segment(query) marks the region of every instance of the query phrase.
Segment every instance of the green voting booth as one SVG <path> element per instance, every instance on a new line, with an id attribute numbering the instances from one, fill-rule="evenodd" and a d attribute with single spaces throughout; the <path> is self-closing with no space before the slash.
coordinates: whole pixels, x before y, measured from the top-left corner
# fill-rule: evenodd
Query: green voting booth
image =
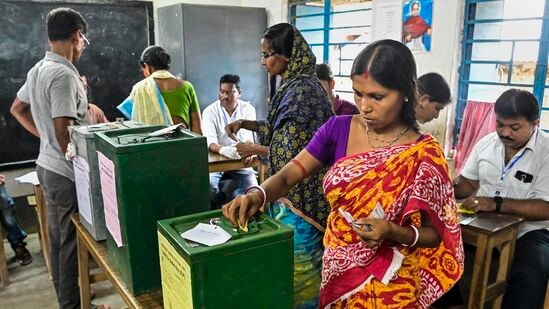
<path id="1" fill-rule="evenodd" d="M 208 156 L 205 138 L 190 131 L 178 128 L 171 130 L 162 126 L 150 126 L 139 128 L 100 132 L 96 133 L 96 142 L 101 188 L 104 202 L 105 222 L 107 229 L 107 246 L 109 258 L 132 294 L 139 294 L 159 289 L 161 284 L 156 225 L 159 220 L 210 210 L 209 195 Z M 165 133 L 156 133 L 162 128 Z"/>
<path id="2" fill-rule="evenodd" d="M 236 230 L 223 216 L 220 209 L 208 212 L 158 221 L 158 235 L 164 307 L 177 309 L 200 308 L 292 308 L 293 298 L 293 230 L 264 214 L 260 214 L 248 224 L 248 231 Z M 228 242 L 212 246 L 207 246 L 181 238 L 181 233 L 195 228 L 199 223 L 215 225 L 232 235 Z"/>

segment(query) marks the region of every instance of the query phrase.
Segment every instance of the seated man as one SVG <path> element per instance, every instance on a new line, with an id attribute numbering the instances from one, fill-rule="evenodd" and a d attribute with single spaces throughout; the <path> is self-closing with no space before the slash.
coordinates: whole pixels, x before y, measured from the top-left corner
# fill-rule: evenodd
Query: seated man
<path id="1" fill-rule="evenodd" d="M 322 85 L 327 92 L 335 114 L 338 115 L 348 115 L 359 114 L 359 110 L 355 104 L 340 98 L 339 95 L 336 95 L 334 90 L 335 84 L 334 77 L 329 65 L 325 64 L 316 64 L 316 75 Z"/>
<path id="2" fill-rule="evenodd" d="M 11 246 L 15 253 L 15 258 L 20 265 L 26 265 L 32 262 L 32 257 L 26 247 L 26 243 L 23 241 L 27 236 L 26 232 L 22 230 L 18 222 L 16 215 L 14 202 L 4 183 L 4 175 L 0 175 L 0 220 L 1 224 L 7 233 L 7 238 Z M 1 241 L 0 245 L 2 245 Z"/>
<path id="3" fill-rule="evenodd" d="M 207 140 L 208 149 L 214 153 L 218 153 L 232 159 L 240 159 L 236 146 L 237 142 L 229 137 L 225 132 L 226 125 L 240 119 L 249 120 L 256 120 L 256 114 L 255 109 L 250 103 L 239 100 L 241 94 L 240 83 L 240 78 L 238 75 L 226 74 L 220 78 L 219 99 L 204 109 L 202 116 L 202 131 Z M 254 170 L 251 168 L 246 168 L 238 170 L 210 173 L 210 188 L 212 195 L 212 206 L 219 209 L 223 204 L 228 202 L 239 194 L 243 194 L 248 187 L 257 184 Z M 244 130 L 240 130 L 237 134 L 238 141 L 244 143 L 254 141 L 253 131 Z"/>
<path id="4" fill-rule="evenodd" d="M 509 275 L 507 288 L 503 300 L 502 308 L 542 308 L 549 276 L 549 192 L 549 136 L 538 128 L 539 120 L 539 106 L 535 97 L 529 92 L 516 89 L 510 89 L 503 93 L 495 102 L 496 124 L 496 132 L 483 137 L 475 146 L 454 186 L 456 199 L 465 199 L 462 207 L 476 211 L 504 213 L 520 216 L 525 220 L 520 224 L 514 257 Z"/>

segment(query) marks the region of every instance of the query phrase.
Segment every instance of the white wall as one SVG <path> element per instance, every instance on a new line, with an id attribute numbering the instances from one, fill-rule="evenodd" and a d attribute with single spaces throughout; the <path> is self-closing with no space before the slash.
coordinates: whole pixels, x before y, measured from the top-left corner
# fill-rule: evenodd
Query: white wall
<path id="1" fill-rule="evenodd" d="M 288 4 L 287 0 L 152 0 L 154 9 L 155 33 L 155 37 L 158 38 L 158 33 L 157 10 L 158 8 L 180 3 L 196 4 L 203 5 L 211 5 L 234 6 L 251 7 L 266 8 L 268 26 L 283 22 L 287 22 L 287 10 Z"/>
<path id="2" fill-rule="evenodd" d="M 449 154 L 455 111 L 455 102 L 457 98 L 458 71 L 461 54 L 461 38 L 463 23 L 464 0 L 438 0 L 433 2 L 433 36 L 431 42 L 431 51 L 424 54 L 415 54 L 418 76 L 430 72 L 436 72 L 440 74 L 449 82 L 452 93 L 452 103 L 442 111 L 438 119 L 422 126 L 422 131 L 433 134 L 445 147 L 445 153 Z M 155 36 L 158 37 L 157 14 L 157 8 L 180 3 L 253 7 L 263 7 L 267 10 L 268 26 L 281 22 L 287 22 L 288 6 L 288 0 L 152 0 L 154 8 L 155 30 Z"/>
<path id="3" fill-rule="evenodd" d="M 457 98 L 458 82 L 458 69 L 460 64 L 461 54 L 461 39 L 463 24 L 464 4 L 464 0 L 439 0 L 433 2 L 433 31 L 431 43 L 431 51 L 424 54 L 414 54 L 416 61 L 418 77 L 425 73 L 436 72 L 442 75 L 449 83 L 452 94 L 452 103 L 441 112 L 439 118 L 421 126 L 422 131 L 433 134 L 442 145 L 445 145 L 445 153 L 448 155 L 451 141 L 455 114 L 455 106 Z"/>

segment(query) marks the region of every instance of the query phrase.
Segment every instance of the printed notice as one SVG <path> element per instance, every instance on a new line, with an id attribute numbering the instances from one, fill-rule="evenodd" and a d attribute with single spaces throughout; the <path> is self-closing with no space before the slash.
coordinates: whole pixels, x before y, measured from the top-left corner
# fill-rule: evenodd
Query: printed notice
<path id="1" fill-rule="evenodd" d="M 401 17 L 402 15 L 402 0 L 384 0 L 382 1 L 378 0 L 373 2 L 374 26 L 373 40 L 390 39 L 401 41 L 402 25 Z"/>
<path id="2" fill-rule="evenodd" d="M 78 206 L 80 218 L 82 218 L 89 223 L 92 224 L 92 212 L 90 200 L 90 180 L 89 176 L 90 170 L 89 166 L 86 160 L 79 156 L 77 156 L 71 161 L 73 162 L 74 172 Z"/>
<path id="3" fill-rule="evenodd" d="M 158 233 L 161 274 L 163 300 L 165 308 L 182 309 L 193 308 L 191 271 L 190 266 L 161 233 Z"/>
<path id="4" fill-rule="evenodd" d="M 105 221 L 107 229 L 110 233 L 115 241 L 118 247 L 121 247 L 123 243 L 121 234 L 120 223 L 118 215 L 118 210 L 116 186 L 115 171 L 114 163 L 99 151 L 97 150 L 101 189 L 104 205 L 104 209 Z"/>

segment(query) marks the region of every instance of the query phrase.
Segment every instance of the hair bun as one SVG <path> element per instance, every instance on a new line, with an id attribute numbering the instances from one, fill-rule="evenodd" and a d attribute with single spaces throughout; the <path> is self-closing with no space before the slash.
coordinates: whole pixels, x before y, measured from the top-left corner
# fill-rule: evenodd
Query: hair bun
<path id="1" fill-rule="evenodd" d="M 158 59 L 160 63 L 158 63 L 162 66 L 169 66 L 171 59 L 170 55 L 164 50 L 160 50 L 158 53 Z"/>

